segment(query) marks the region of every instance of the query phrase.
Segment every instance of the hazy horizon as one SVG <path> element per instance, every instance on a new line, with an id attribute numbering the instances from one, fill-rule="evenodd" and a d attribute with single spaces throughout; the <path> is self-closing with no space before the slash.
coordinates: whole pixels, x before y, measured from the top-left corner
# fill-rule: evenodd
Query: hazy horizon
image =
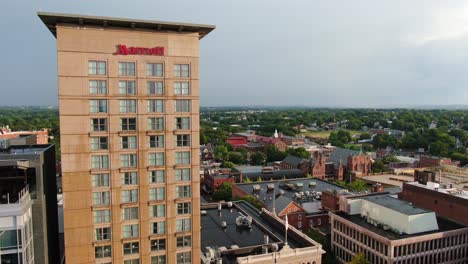
<path id="1" fill-rule="evenodd" d="M 166 2 L 141 1 L 137 4 L 126 1 L 92 1 L 88 0 L 69 2 L 54 0 L 34 1 L 7 1 L 2 4 L 0 33 L 5 36 L 0 47 L 4 53 L 1 67 L 3 84 L 0 105 L 6 106 L 27 105 L 57 106 L 56 44 L 54 38 L 36 15 L 37 11 L 120 17 L 128 18 L 214 24 L 217 28 L 201 41 L 200 57 L 201 103 L 202 107 L 225 106 L 284 106 L 356 108 L 385 108 L 395 106 L 421 107 L 428 106 L 460 106 L 468 104 L 468 92 L 464 85 L 468 82 L 468 19 L 468 2 L 450 1 L 399 1 L 378 2 L 366 0 L 348 2 L 336 1 L 297 1 L 290 3 L 263 0 L 253 1 L 242 0 L 234 2 L 210 0 L 192 1 L 187 0 Z"/>

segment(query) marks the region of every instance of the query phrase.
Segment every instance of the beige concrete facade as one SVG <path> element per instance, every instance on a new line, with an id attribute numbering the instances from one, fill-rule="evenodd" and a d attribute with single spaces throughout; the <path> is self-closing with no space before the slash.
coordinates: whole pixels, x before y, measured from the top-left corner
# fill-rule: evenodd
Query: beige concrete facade
<path id="1" fill-rule="evenodd" d="M 192 263 L 198 263 L 200 258 L 199 123 L 199 36 L 197 32 L 151 30 L 89 25 L 56 23 L 59 95 L 63 184 L 63 199 L 66 263 L 153 263 L 160 256 L 165 256 L 166 263 L 189 263 L 186 256 L 190 256 Z M 143 55 L 115 55 L 119 44 L 129 47 L 164 47 L 165 56 Z M 136 81 L 136 94 L 124 95 L 119 92 L 119 81 Z M 147 81 L 163 81 L 164 93 L 159 95 L 149 95 L 147 87 Z M 106 94 L 90 94 L 90 81 L 101 80 L 106 82 Z M 130 62 L 135 64 L 135 75 L 123 76 L 119 73 L 119 62 Z M 89 74 L 89 61 L 105 62 L 106 67 L 105 74 Z M 91 100 L 106 99 L 107 109 L 102 113 L 91 113 Z M 148 63 L 163 64 L 163 75 L 158 77 L 148 76 L 147 71 Z M 120 101 L 126 99 L 136 100 L 135 112 L 121 113 Z M 92 156 L 108 156 L 108 168 L 92 168 Z M 93 150 L 91 140 L 95 137 L 107 137 L 107 149 Z M 136 129 L 128 131 L 121 130 L 121 118 L 136 118 Z M 189 94 L 175 95 L 174 82 L 189 82 Z M 135 154 L 138 162 L 133 166 L 123 167 L 121 154 Z M 107 127 L 104 131 L 92 131 L 92 120 L 97 118 L 106 119 Z M 163 112 L 149 112 L 148 100 L 163 100 Z M 109 175 L 109 182 L 100 187 L 93 186 L 93 176 L 99 174 Z M 163 129 L 156 130 L 149 128 L 148 118 L 163 117 Z M 190 152 L 190 164 L 176 164 L 176 152 Z M 122 142 L 124 136 L 136 136 L 136 148 L 123 149 Z M 150 164 L 150 153 L 164 153 L 164 163 L 157 166 Z M 175 76 L 175 64 L 188 65 L 189 73 L 188 77 Z M 190 123 L 187 129 L 177 129 L 175 122 L 176 117 L 190 117 Z M 150 188 L 164 187 L 164 198 L 150 200 Z M 190 195 L 185 198 L 176 198 L 176 186 L 190 186 Z M 150 147 L 149 139 L 151 135 L 164 136 L 164 146 Z M 127 190 L 137 190 L 137 198 L 130 202 L 122 202 L 122 193 Z M 190 170 L 191 179 L 177 180 L 174 171 L 185 168 Z M 158 217 L 149 216 L 152 205 L 165 205 L 164 214 Z M 175 101 L 190 100 L 189 109 L 185 112 L 176 112 Z M 176 220 L 191 219 L 189 230 L 176 231 Z M 165 222 L 165 231 L 154 235 L 150 227 L 152 222 Z M 151 182 L 150 172 L 155 170 L 164 172 L 164 182 Z M 96 195 L 100 192 L 109 192 L 109 202 L 101 205 L 96 204 Z M 176 145 L 177 135 L 189 135 L 189 146 L 180 147 Z M 151 250 L 150 240 L 165 239 L 165 247 L 158 250 Z M 124 225 L 138 225 L 138 231 L 129 237 L 124 237 Z M 126 172 L 137 172 L 137 182 L 125 183 L 122 176 Z M 127 221 L 123 214 L 124 208 L 137 208 L 137 216 Z M 177 247 L 176 240 L 182 236 L 191 236 L 191 245 Z M 191 203 L 189 212 L 177 214 L 177 203 Z M 98 238 L 96 232 L 100 227 L 112 230 L 110 237 Z M 124 244 L 138 242 L 138 250 L 125 254 Z M 96 220 L 95 213 L 110 210 L 110 219 Z M 183 255 L 187 262 L 181 261 Z"/>

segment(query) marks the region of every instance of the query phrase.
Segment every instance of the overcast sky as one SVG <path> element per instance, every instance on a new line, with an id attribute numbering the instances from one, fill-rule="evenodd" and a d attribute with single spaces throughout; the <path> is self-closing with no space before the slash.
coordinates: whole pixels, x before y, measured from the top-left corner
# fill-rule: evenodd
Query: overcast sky
<path id="1" fill-rule="evenodd" d="M 56 49 L 55 40 L 35 13 L 41 11 L 200 23 L 217 25 L 217 29 L 201 40 L 201 106 L 265 105 L 274 106 L 294 105 L 344 107 L 382 107 L 392 105 L 441 105 L 468 104 L 468 1 L 393 0 L 383 1 L 328 1 L 218 0 L 124 1 L 82 0 L 78 1 L 48 0 L 2 1 L 0 9 L 0 26 L 2 61 L 0 65 L 1 86 L 0 105 L 57 105 Z"/>

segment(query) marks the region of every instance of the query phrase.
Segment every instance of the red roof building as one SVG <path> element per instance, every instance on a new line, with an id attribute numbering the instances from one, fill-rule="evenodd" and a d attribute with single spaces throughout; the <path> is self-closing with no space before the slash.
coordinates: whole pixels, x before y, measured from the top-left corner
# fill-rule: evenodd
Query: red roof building
<path id="1" fill-rule="evenodd" d="M 241 147 L 242 147 L 249 143 L 248 142 L 246 138 L 241 136 L 231 136 L 225 141 L 229 144 L 235 149 Z"/>

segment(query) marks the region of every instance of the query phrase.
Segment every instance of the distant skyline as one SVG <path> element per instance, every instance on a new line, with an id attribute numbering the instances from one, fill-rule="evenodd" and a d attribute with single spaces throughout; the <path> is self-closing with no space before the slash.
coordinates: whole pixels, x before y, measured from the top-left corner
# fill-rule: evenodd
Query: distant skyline
<path id="1" fill-rule="evenodd" d="M 242 106 L 251 105 L 262 106 L 355 107 L 421 106 L 434 105 L 468 105 L 468 2 L 458 1 L 370 1 L 294 1 L 290 2 L 258 0 L 221 1 L 217 0 L 143 1 L 134 2 L 117 0 L 109 1 L 70 1 L 48 0 L 40 1 L 25 0 L 21 1 L 7 1 L 1 4 L 0 15 L 0 33 L 3 37 L 0 45 L 3 60 L 0 66 L 2 84 L 0 96 L 0 106 L 29 105 L 57 105 L 57 73 L 55 39 L 35 14 L 39 11 L 209 24 L 213 24 L 218 27 L 201 41 L 201 106 Z"/>

